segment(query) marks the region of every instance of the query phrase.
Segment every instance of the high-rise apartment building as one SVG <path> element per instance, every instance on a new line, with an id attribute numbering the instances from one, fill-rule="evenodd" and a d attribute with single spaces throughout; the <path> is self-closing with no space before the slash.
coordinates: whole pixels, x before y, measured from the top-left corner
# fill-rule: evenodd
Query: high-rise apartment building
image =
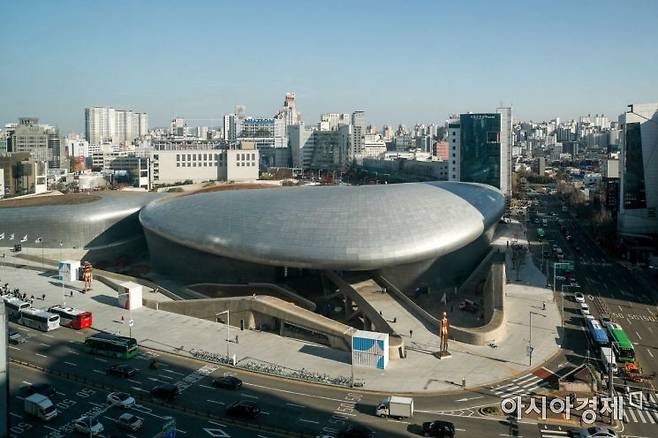
<path id="1" fill-rule="evenodd" d="M 361 110 L 353 111 L 351 118 L 352 132 L 352 136 L 349 153 L 349 159 L 352 160 L 358 156 L 362 155 L 364 149 L 367 124 L 365 114 L 365 112 Z"/>
<path id="2" fill-rule="evenodd" d="M 231 143 L 236 141 L 238 133 L 237 130 L 237 118 L 236 114 L 225 114 L 223 117 L 223 137 L 224 141 Z"/>
<path id="3" fill-rule="evenodd" d="M 511 178 L 511 143 L 512 137 L 511 133 L 512 117 L 511 108 L 499 108 L 496 113 L 476 113 L 461 114 L 458 120 L 452 120 L 448 122 L 449 162 L 449 180 L 453 181 L 474 182 L 486 184 L 499 188 L 508 197 L 512 195 Z"/>
<path id="4" fill-rule="evenodd" d="M 621 235 L 632 236 L 648 235 L 658 239 L 658 103 L 654 104 L 634 104 L 629 106 L 629 111 L 619 116 L 621 150 L 619 167 L 620 179 L 620 194 L 618 220 L 618 229 Z"/>
<path id="5" fill-rule="evenodd" d="M 131 110 L 119 110 L 108 107 L 90 107 L 85 109 L 85 137 L 88 142 L 95 145 L 106 143 L 127 143 L 136 138 L 144 136 L 148 133 L 148 114 L 141 112 L 134 112 Z"/>

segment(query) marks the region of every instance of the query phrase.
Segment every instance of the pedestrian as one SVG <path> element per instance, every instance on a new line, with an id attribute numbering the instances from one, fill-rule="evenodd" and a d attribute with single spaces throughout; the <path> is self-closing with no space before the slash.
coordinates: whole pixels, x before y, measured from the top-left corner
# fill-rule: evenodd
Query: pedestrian
<path id="1" fill-rule="evenodd" d="M 380 310 L 379 312 L 380 316 L 383 316 L 383 312 Z"/>
<path id="2" fill-rule="evenodd" d="M 542 304 L 542 310 L 546 310 L 546 304 L 544 301 Z"/>
<path id="3" fill-rule="evenodd" d="M 35 295 L 31 295 L 31 301 L 33 301 L 35 297 L 33 296 Z"/>
<path id="4" fill-rule="evenodd" d="M 409 330 L 410 338 L 412 338 L 413 334 L 413 330 L 411 329 Z"/>
<path id="5" fill-rule="evenodd" d="M 238 344 L 239 342 L 239 340 L 238 335 L 235 335 L 235 343 Z"/>
<path id="6" fill-rule="evenodd" d="M 70 290 L 70 297 L 73 297 L 73 290 Z"/>
<path id="7" fill-rule="evenodd" d="M 42 294 L 42 301 L 46 301 L 45 300 L 46 295 L 44 294 Z"/>
<path id="8" fill-rule="evenodd" d="M 397 321 L 397 317 L 394 317 L 393 322 L 394 323 L 398 322 Z"/>

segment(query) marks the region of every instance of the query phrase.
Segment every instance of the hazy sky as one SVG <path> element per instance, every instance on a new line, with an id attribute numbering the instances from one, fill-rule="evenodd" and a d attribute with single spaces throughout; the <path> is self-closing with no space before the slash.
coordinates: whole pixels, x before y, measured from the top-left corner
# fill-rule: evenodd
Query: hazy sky
<path id="1" fill-rule="evenodd" d="M 0 34 L 0 122 L 14 121 L 19 116 L 38 116 L 44 123 L 57 124 L 64 132 L 84 130 L 83 107 L 97 105 L 146 111 L 151 115 L 151 126 L 165 126 L 172 117 L 217 118 L 242 103 L 250 116 L 271 116 L 281 106 L 286 91 L 296 91 L 298 107 L 307 123 L 316 123 L 321 112 L 347 112 L 363 108 L 371 124 L 444 121 L 450 113 L 492 110 L 502 102 L 513 105 L 516 119 L 572 118 L 581 114 L 602 112 L 614 119 L 631 102 L 658 102 L 658 1 L 437 1 L 228 1 L 34 1 L 2 0 Z M 213 121 L 200 121 L 196 124 L 213 125 Z"/>

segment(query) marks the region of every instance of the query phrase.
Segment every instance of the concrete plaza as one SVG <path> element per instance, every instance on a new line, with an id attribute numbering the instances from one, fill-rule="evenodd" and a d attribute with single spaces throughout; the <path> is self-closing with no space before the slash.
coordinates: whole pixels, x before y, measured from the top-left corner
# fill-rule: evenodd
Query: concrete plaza
<path id="1" fill-rule="evenodd" d="M 560 313 L 551 291 L 545 287 L 546 279 L 533 263 L 528 253 L 518 273 L 512 269 L 511 255 L 506 241 L 516 240 L 527 247 L 524 231 L 519 223 L 500 225 L 494 245 L 507 253 L 507 275 L 510 282 L 505 285 L 507 335 L 502 339 L 492 340 L 495 346 L 476 346 L 453 342 L 449 343 L 452 358 L 439 360 L 432 354 L 438 350 L 439 338 L 388 295 L 378 294 L 374 306 L 386 316 L 396 315 L 395 329 L 403 335 L 408 350 L 407 359 L 391 361 L 386 371 L 358 368 L 354 369 L 355 377 L 365 380 L 365 389 L 392 392 L 427 392 L 461 390 L 462 378 L 468 387 L 475 387 L 506 379 L 534 368 L 554 355 L 559 349 L 558 329 L 560 325 Z M 94 315 L 94 328 L 114 333 L 131 334 L 145 347 L 188 356 L 193 348 L 220 354 L 235 354 L 238 361 L 256 359 L 295 369 L 303 368 L 335 376 L 351 376 L 350 354 L 321 345 L 258 331 L 241 331 L 234 326 L 229 329 L 231 342 L 227 342 L 227 327 L 222 324 L 144 307 L 130 312 L 118 307 L 115 290 L 96 280 L 91 291 L 82 295 L 80 282 L 66 283 L 64 289 L 51 265 L 45 273 L 40 263 L 10 256 L 8 251 L 4 251 L 7 255 L 0 270 L 0 281 L 37 298 L 33 307 L 46 307 L 64 302 L 68 305 L 92 311 Z M 530 331 L 529 318 L 531 311 L 545 316 L 534 316 L 532 322 L 533 364 L 530 368 L 527 352 Z M 145 287 L 144 298 L 155 300 L 170 299 Z M 24 251 L 36 257 L 41 256 L 41 251 L 33 249 Z M 7 264 L 29 265 L 37 269 L 15 268 Z M 57 251 L 49 251 L 46 258 L 57 259 Z M 126 322 L 132 319 L 134 323 L 131 329 Z"/>

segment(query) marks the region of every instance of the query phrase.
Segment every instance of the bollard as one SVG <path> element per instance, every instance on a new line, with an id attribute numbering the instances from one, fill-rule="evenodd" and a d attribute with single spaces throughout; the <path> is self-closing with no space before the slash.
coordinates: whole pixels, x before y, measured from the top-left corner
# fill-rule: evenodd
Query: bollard
<path id="1" fill-rule="evenodd" d="M 466 389 L 466 379 L 464 378 L 462 378 L 462 385 L 463 389 Z"/>

